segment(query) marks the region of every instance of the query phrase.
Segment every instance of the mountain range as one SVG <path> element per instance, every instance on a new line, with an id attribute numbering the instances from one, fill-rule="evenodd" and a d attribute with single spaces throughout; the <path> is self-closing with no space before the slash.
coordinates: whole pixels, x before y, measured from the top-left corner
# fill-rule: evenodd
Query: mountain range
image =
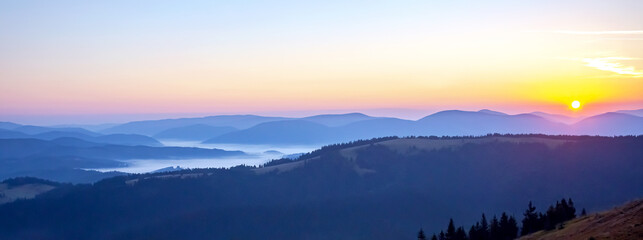
<path id="1" fill-rule="evenodd" d="M 326 114 L 300 118 L 270 117 L 251 115 L 225 115 L 196 118 L 189 118 L 137 121 L 113 126 L 96 133 L 82 128 L 74 127 L 59 128 L 49 127 L 25 126 L 13 123 L 0 123 L 0 138 L 33 138 L 49 140 L 59 137 L 74 137 L 92 142 L 134 145 L 161 146 L 156 139 L 166 141 L 189 141 L 209 143 L 264 144 L 278 145 L 300 144 L 329 144 L 367 138 L 390 136 L 477 136 L 496 133 L 507 134 L 597 135 L 610 136 L 643 134 L 643 110 L 627 110 L 611 112 L 582 118 L 575 118 L 562 115 L 539 112 L 512 115 L 491 110 L 484 109 L 479 111 L 448 110 L 435 113 L 415 121 L 388 117 L 373 117 L 359 113 L 337 114 Z"/>
<path id="2" fill-rule="evenodd" d="M 21 126 L 17 124 L 9 123 L 0 124 L 0 139 L 29 139 L 52 140 L 60 138 L 77 138 L 88 142 L 110 144 L 114 144 L 134 146 L 140 145 L 145 146 L 163 146 L 160 142 L 153 138 L 147 136 L 136 134 L 107 134 L 105 135 L 80 128 L 60 128 L 33 126 Z M 15 127 L 7 127 L 9 126 L 17 126 Z"/>
<path id="3" fill-rule="evenodd" d="M 450 110 L 436 113 L 415 121 L 395 118 L 373 117 L 357 113 L 315 116 L 302 118 L 275 118 L 247 115 L 235 117 L 242 119 L 244 123 L 253 122 L 244 126 L 221 121 L 214 121 L 214 119 L 230 119 L 236 116 L 221 116 L 193 119 L 182 119 L 132 122 L 106 130 L 110 132 L 134 133 L 126 129 L 135 126 L 144 129 L 156 129 L 161 132 L 152 134 L 162 140 L 168 131 L 177 131 L 183 128 L 189 128 L 179 138 L 183 140 L 202 141 L 206 143 L 241 143 L 264 144 L 326 144 L 374 137 L 393 136 L 429 135 L 444 136 L 483 135 L 496 133 L 527 134 L 603 135 L 607 136 L 620 135 L 634 135 L 643 134 L 643 117 L 627 112 L 612 112 L 580 119 L 539 112 L 524 114 L 511 115 L 489 110 L 473 111 Z M 164 129 L 168 122 L 172 123 L 173 129 Z M 200 120 L 200 125 L 183 125 Z M 203 133 L 209 133 L 210 138 L 204 139 L 208 134 Z M 208 118 L 209 123 L 202 122 Z M 135 133 L 142 133 L 136 129 Z"/>
<path id="4" fill-rule="evenodd" d="M 42 178 L 64 182 L 93 182 L 103 178 L 122 174 L 124 173 L 106 173 L 84 170 L 90 168 L 107 168 L 122 167 L 126 164 L 118 160 L 137 159 L 178 159 L 201 158 L 218 158 L 247 156 L 242 151 L 226 151 L 218 149 L 211 149 L 180 147 L 161 147 L 120 145 L 89 142 L 78 138 L 64 137 L 51 140 L 45 140 L 29 138 L 15 139 L 0 139 L 0 179 L 28 176 Z"/>
<path id="5" fill-rule="evenodd" d="M 580 119 L 540 112 L 512 115 L 489 110 L 469 111 L 450 110 L 436 113 L 415 121 L 384 117 L 373 117 L 358 113 L 321 115 L 301 118 L 280 118 L 249 115 L 237 116 L 217 116 L 202 118 L 176 119 L 131 122 L 105 130 L 108 133 L 128 133 L 147 134 L 158 139 L 170 139 L 190 141 L 202 141 L 206 143 L 271 144 L 328 144 L 367 138 L 387 136 L 402 136 L 425 135 L 448 136 L 483 135 L 496 133 L 525 134 L 602 135 L 606 136 L 643 134 L 643 118 L 634 114 L 613 112 Z"/>

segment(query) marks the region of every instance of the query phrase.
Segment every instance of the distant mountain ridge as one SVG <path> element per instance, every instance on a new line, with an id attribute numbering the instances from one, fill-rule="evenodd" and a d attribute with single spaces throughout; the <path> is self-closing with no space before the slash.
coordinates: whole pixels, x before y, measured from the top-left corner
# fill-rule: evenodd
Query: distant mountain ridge
<path id="1" fill-rule="evenodd" d="M 197 141 L 203 141 L 215 137 L 228 133 L 233 132 L 239 130 L 232 127 L 222 126 L 224 127 L 213 126 L 202 124 L 195 124 L 181 127 L 177 127 L 168 129 L 154 135 L 152 136 L 157 139 L 174 140 Z"/>
<path id="2" fill-rule="evenodd" d="M 299 118 L 271 117 L 252 115 L 225 115 L 196 118 L 185 118 L 130 122 L 105 129 L 102 134 L 137 134 L 164 140 L 193 141 L 208 143 L 265 144 L 328 144 L 366 138 L 389 136 L 433 135 L 438 136 L 461 136 L 495 134 L 551 134 L 574 135 L 602 135 L 606 136 L 623 135 L 643 135 L 643 117 L 637 116 L 642 110 L 628 110 L 602 114 L 583 118 L 577 118 L 541 112 L 536 112 L 512 115 L 487 109 L 477 111 L 446 110 L 429 115 L 416 121 L 385 117 L 374 117 L 359 113 L 335 114 L 325 114 Z M 3 122 L 0 126 L 13 131 L 21 130 L 29 134 L 43 134 L 47 131 L 61 131 L 87 134 L 84 129 L 68 128 L 62 129 L 25 126 Z"/>
<path id="3" fill-rule="evenodd" d="M 45 140 L 29 138 L 19 139 L 0 139 L 0 180 L 12 177 L 30 176 L 62 181 L 78 182 L 95 181 L 107 176 L 115 175 L 81 170 L 85 169 L 123 167 L 124 163 L 117 160 L 140 159 L 174 159 L 207 158 L 242 157 L 247 155 L 240 151 L 227 151 L 219 149 L 213 149 L 178 147 L 131 146 L 98 143 L 85 141 L 77 138 L 65 137 L 52 140 Z"/>
<path id="4" fill-rule="evenodd" d="M 66 129 L 46 129 L 52 131 L 42 132 L 30 135 L 26 133 L 18 131 L 21 128 L 17 128 L 14 130 L 8 130 L 0 129 L 0 139 L 21 139 L 30 138 L 44 140 L 52 140 L 60 138 L 72 138 L 81 139 L 88 142 L 109 144 L 113 144 L 134 146 L 138 145 L 149 146 L 163 146 L 160 142 L 153 138 L 146 136 L 135 134 L 110 134 L 106 135 L 96 134 L 87 135 L 82 131 L 65 132 Z"/>
<path id="5" fill-rule="evenodd" d="M 615 112 L 617 113 L 621 113 L 628 114 L 640 117 L 643 117 L 643 109 L 638 109 L 636 110 L 620 110 Z"/>
<path id="6" fill-rule="evenodd" d="M 131 122 L 119 125 L 100 131 L 107 134 L 114 133 L 131 133 L 151 136 L 172 128 L 183 127 L 191 125 L 199 124 L 222 127 L 231 127 L 239 129 L 247 128 L 262 123 L 271 121 L 286 120 L 290 118 L 274 117 L 266 117 L 254 115 L 222 115 L 218 116 L 213 116 L 198 118 L 187 118 L 171 119 L 157 120 L 139 121 Z"/>
<path id="7" fill-rule="evenodd" d="M 431 136 L 479 136 L 489 134 L 543 134 L 566 135 L 601 135 L 605 136 L 624 135 L 638 135 L 643 134 L 643 118 L 621 113 L 608 113 L 591 117 L 570 125 L 560 122 L 552 121 L 535 114 L 524 114 L 510 115 L 488 110 L 474 111 L 449 110 L 436 113 L 415 121 L 392 118 L 378 118 L 372 117 L 366 120 L 352 122 L 345 125 L 334 127 L 317 123 L 309 122 L 305 119 L 267 122 L 245 129 L 224 134 L 204 141 L 204 143 L 275 144 L 328 144 L 359 139 L 388 136 Z"/>

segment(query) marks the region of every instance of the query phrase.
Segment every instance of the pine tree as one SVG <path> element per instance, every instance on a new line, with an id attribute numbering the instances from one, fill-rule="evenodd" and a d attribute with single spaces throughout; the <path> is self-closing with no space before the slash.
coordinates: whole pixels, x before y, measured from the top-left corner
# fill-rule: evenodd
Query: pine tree
<path id="1" fill-rule="evenodd" d="M 435 235 L 437 234 L 433 234 L 432 238 L 430 239 L 433 240 L 438 240 L 437 236 Z"/>
<path id="2" fill-rule="evenodd" d="M 504 211 L 501 215 L 501 217 L 499 222 L 499 226 L 498 235 L 499 239 L 507 239 L 509 228 L 509 219 L 506 213 Z"/>
<path id="3" fill-rule="evenodd" d="M 524 217 L 522 221 L 522 226 L 521 235 L 523 236 L 534 232 L 539 230 L 538 223 L 539 222 L 538 215 L 536 212 L 536 208 L 533 205 L 531 201 L 530 200 L 527 210 L 523 213 Z"/>
<path id="4" fill-rule="evenodd" d="M 481 224 L 480 228 L 478 232 L 478 235 L 481 240 L 485 240 L 489 239 L 489 229 L 487 221 L 485 214 L 482 214 Z"/>
<path id="5" fill-rule="evenodd" d="M 518 235 L 518 225 L 516 219 L 512 216 L 510 216 L 508 222 L 507 231 L 506 229 L 507 235 L 505 236 L 509 238 L 507 239 L 515 239 Z"/>
<path id="6" fill-rule="evenodd" d="M 445 234 L 442 230 L 439 235 L 439 240 L 446 240 Z"/>
<path id="7" fill-rule="evenodd" d="M 446 235 L 445 233 L 446 240 L 455 240 L 455 236 L 456 230 L 453 220 L 454 219 L 450 219 L 447 230 Z"/>
<path id="8" fill-rule="evenodd" d="M 455 235 L 454 240 L 467 240 L 467 236 L 463 227 L 458 227 L 455 233 Z"/>
<path id="9" fill-rule="evenodd" d="M 586 212 L 585 208 L 583 208 L 581 214 L 581 216 L 586 216 Z"/>
<path id="10" fill-rule="evenodd" d="M 472 225 L 469 231 L 469 239 L 472 240 L 479 240 L 478 234 L 477 233 L 479 226 L 479 222 L 477 222 L 476 225 Z"/>
<path id="11" fill-rule="evenodd" d="M 569 208 L 568 209 L 568 220 L 574 219 L 576 216 L 576 210 L 574 206 L 574 204 L 571 198 L 569 198 L 568 201 Z"/>
<path id="12" fill-rule="evenodd" d="M 554 229 L 557 222 L 557 213 L 554 207 L 555 206 L 550 205 L 545 215 L 544 225 L 544 229 L 547 230 L 552 230 Z M 559 201 L 558 203 L 557 201 L 557 205 L 560 205 Z"/>
<path id="13" fill-rule="evenodd" d="M 424 233 L 423 229 L 419 229 L 421 230 L 418 232 L 418 240 L 426 240 L 426 237 Z"/>
<path id="14" fill-rule="evenodd" d="M 500 239 L 500 228 L 498 220 L 495 214 L 491 221 L 489 228 L 489 239 L 496 240 L 496 239 Z"/>

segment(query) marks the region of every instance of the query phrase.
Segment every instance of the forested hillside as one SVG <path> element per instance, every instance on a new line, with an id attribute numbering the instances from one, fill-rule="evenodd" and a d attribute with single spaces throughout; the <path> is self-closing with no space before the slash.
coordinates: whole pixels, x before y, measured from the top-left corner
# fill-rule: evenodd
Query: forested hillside
<path id="1" fill-rule="evenodd" d="M 543 212 L 549 204 L 563 198 L 573 198 L 577 209 L 585 208 L 589 211 L 601 210 L 643 196 L 643 137 L 578 137 L 533 135 L 517 136 L 496 135 L 477 138 L 385 138 L 330 146 L 293 160 L 280 160 L 265 167 L 238 167 L 230 169 L 206 169 L 115 177 L 91 185 L 63 186 L 26 201 L 20 201 L 0 206 L 0 234 L 8 239 L 330 239 L 414 239 L 420 226 L 428 233 L 438 233 L 450 218 L 464 226 L 473 226 L 483 213 L 489 216 L 503 212 L 520 219 L 529 200 Z"/>

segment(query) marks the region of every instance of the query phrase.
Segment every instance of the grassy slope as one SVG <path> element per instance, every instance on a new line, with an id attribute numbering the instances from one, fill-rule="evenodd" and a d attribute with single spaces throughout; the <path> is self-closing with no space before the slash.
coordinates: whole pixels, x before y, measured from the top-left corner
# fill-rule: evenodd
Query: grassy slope
<path id="1" fill-rule="evenodd" d="M 14 201 L 18 199 L 29 199 L 33 198 L 37 195 L 54 189 L 56 187 L 51 185 L 38 183 L 21 185 L 19 186 L 9 187 L 8 184 L 0 183 L 0 204 L 2 204 Z"/>
<path id="2" fill-rule="evenodd" d="M 614 240 L 620 240 L 643 239 L 643 198 L 604 212 L 589 215 L 571 220 L 565 223 L 563 229 L 548 231 L 542 231 L 520 238 L 520 240 L 554 240 L 558 239 L 581 240 L 586 240 L 592 237 L 597 240 L 605 239 Z"/>

